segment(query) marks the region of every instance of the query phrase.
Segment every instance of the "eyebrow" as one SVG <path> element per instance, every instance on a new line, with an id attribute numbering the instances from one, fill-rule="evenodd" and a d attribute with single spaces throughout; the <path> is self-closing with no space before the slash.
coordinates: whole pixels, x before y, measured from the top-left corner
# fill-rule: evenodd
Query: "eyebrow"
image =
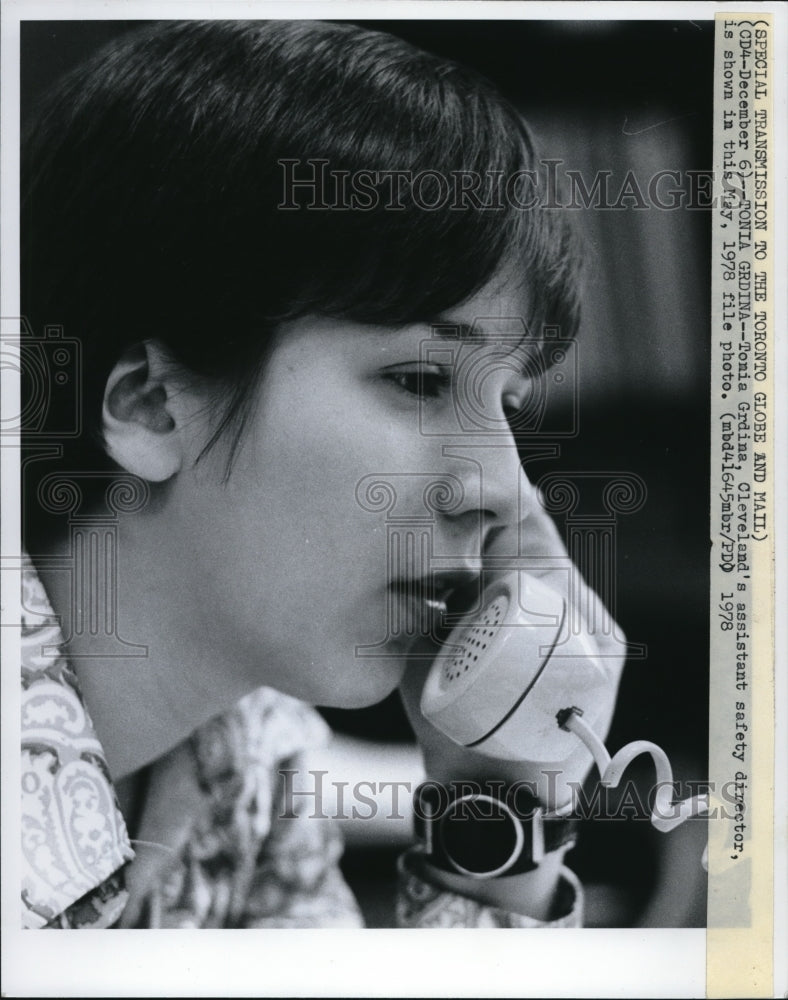
<path id="1" fill-rule="evenodd" d="M 477 320 L 470 324 L 446 317 L 439 316 L 428 324 L 433 334 L 444 340 L 481 341 L 489 337 L 495 337 L 481 321 Z M 540 356 L 544 358 L 544 345 L 532 333 L 526 321 L 520 317 L 500 317 L 501 320 L 511 321 L 520 319 L 525 330 L 518 337 L 511 336 L 514 351 L 522 344 L 529 344 L 536 349 Z M 524 377 L 531 378 L 532 374 L 529 370 L 528 361 L 523 360 L 522 373 Z M 510 335 L 503 335 L 508 339 Z"/>
<path id="2" fill-rule="evenodd" d="M 492 322 L 522 322 L 522 328 L 516 337 L 508 331 L 502 334 L 497 334 L 484 325 L 483 319 L 477 319 L 471 324 L 445 317 L 438 317 L 427 324 L 437 336 L 446 339 L 472 340 L 494 339 L 498 337 L 509 339 L 514 343 L 519 344 L 526 341 L 532 341 L 536 339 L 532 333 L 527 322 L 521 317 L 507 317 L 496 317 Z"/>
<path id="3" fill-rule="evenodd" d="M 484 329 L 476 323 L 472 325 L 462 322 L 452 320 L 448 318 L 438 318 L 430 323 L 429 325 L 433 333 L 440 337 L 447 339 L 453 339 L 468 340 L 475 336 L 482 337 L 486 335 Z"/>
<path id="4" fill-rule="evenodd" d="M 448 340 L 483 340 L 494 336 L 485 326 L 482 318 L 475 318 L 472 324 L 445 316 L 440 315 L 426 323 L 433 335 Z"/>

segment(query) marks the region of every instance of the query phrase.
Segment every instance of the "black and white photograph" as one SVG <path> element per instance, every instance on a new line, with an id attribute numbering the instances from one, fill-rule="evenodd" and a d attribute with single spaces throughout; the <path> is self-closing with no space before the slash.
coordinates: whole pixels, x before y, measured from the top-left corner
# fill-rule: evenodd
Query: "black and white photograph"
<path id="1" fill-rule="evenodd" d="M 534 17 L 525 4 L 14 5 L 15 114 L 4 104 L 4 156 L 15 127 L 14 159 L 4 158 L 3 493 L 4 920 L 39 963 L 47 954 L 26 931 L 64 930 L 73 947 L 112 954 L 116 941 L 151 956 L 188 941 L 198 964 L 203 931 L 251 932 L 270 966 L 282 942 L 292 970 L 227 973 L 225 995 L 402 995 L 408 942 L 462 956 L 506 947 L 523 958 L 509 995 L 567 995 L 560 987 L 562 940 L 596 954 L 587 930 L 648 950 L 671 995 L 718 995 L 705 977 L 704 935 L 761 931 L 762 870 L 757 848 L 773 815 L 773 692 L 759 585 L 774 538 L 771 204 L 766 119 L 733 92 L 724 115 L 723 27 L 693 4 Z M 732 25 L 726 57 L 748 102 L 767 101 L 768 27 Z M 155 967 L 85 979 L 84 964 L 38 995 L 119 995 L 158 990 Z M 640 979 L 652 966 L 620 966 L 602 950 L 590 982 L 607 982 L 611 995 L 652 995 Z M 348 964 L 349 949 L 390 948 L 389 964 L 360 984 Z M 480 995 L 480 971 L 427 980 L 426 995 Z M 305 980 L 316 959 L 304 936 L 277 933 L 325 929 L 335 969 Z M 191 969 L 159 995 L 217 995 Z M 15 959 L 10 996 L 45 981 Z M 509 935 L 428 935 L 429 929 L 508 929 Z M 204 937 L 218 957 L 238 934 Z M 773 995 L 753 973 L 753 993 Z"/>

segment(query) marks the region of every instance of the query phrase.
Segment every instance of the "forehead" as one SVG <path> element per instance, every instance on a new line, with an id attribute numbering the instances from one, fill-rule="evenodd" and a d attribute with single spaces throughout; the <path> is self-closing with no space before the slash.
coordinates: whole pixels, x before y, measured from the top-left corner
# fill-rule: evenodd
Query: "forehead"
<path id="1" fill-rule="evenodd" d="M 486 344 L 494 354 L 517 353 L 536 336 L 531 311 L 531 298 L 528 293 L 527 280 L 523 270 L 511 266 L 501 270 L 477 293 L 463 303 L 442 313 L 430 325 L 430 339 L 456 342 L 477 349 Z"/>
<path id="2" fill-rule="evenodd" d="M 481 335 L 488 331 L 492 321 L 498 321 L 505 319 L 518 318 L 527 325 L 532 305 L 532 297 L 529 293 L 527 273 L 519 260 L 513 259 L 502 264 L 483 287 L 460 304 L 447 310 L 435 319 L 438 323 L 445 322 L 474 330 Z"/>
<path id="3" fill-rule="evenodd" d="M 521 268 L 512 267 L 498 270 L 480 290 L 462 302 L 429 319 L 394 327 L 316 315 L 286 322 L 278 330 L 277 342 L 281 346 L 287 345 L 287 351 L 330 353 L 348 360 L 353 357 L 360 361 L 371 358 L 384 364 L 410 360 L 428 360 L 424 354 L 440 344 L 453 347 L 455 361 L 459 359 L 466 345 L 477 350 L 486 345 L 496 353 L 516 352 L 537 333 L 532 328 L 527 276 Z"/>
<path id="4" fill-rule="evenodd" d="M 508 343 L 513 346 L 521 343 L 523 339 L 535 336 L 538 331 L 533 329 L 532 296 L 529 292 L 527 273 L 517 261 L 499 268 L 488 282 L 478 291 L 462 302 L 443 311 L 427 322 L 413 325 L 412 329 L 418 329 L 428 337 L 456 340 L 478 344 L 486 342 L 491 345 Z"/>

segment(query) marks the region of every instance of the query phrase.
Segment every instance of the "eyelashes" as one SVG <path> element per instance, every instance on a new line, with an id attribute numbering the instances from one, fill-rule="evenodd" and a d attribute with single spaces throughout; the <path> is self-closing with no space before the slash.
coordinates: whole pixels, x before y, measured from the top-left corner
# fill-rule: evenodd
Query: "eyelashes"
<path id="1" fill-rule="evenodd" d="M 450 390 L 452 381 L 450 372 L 437 369 L 416 368 L 403 370 L 387 371 L 383 373 L 383 378 L 401 392 L 408 396 L 420 399 L 438 399 Z"/>
<path id="2" fill-rule="evenodd" d="M 404 366 L 381 370 L 379 378 L 407 401 L 439 402 L 450 397 L 460 390 L 456 383 L 454 368 L 449 367 L 411 363 Z M 527 380 L 524 388 L 519 391 L 512 390 L 506 393 L 501 402 L 504 417 L 510 424 L 516 422 L 529 407 L 533 392 L 532 380 Z"/>

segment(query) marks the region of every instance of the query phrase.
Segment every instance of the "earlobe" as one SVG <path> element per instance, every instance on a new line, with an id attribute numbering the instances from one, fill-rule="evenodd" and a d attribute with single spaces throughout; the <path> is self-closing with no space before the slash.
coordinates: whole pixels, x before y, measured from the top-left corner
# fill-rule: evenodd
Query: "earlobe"
<path id="1" fill-rule="evenodd" d="M 126 470 L 151 482 L 164 482 L 180 470 L 183 460 L 183 444 L 176 417 L 171 406 L 172 384 L 169 376 L 172 369 L 162 346 L 153 341 L 146 341 L 127 351 L 114 367 L 106 383 L 102 412 L 102 432 L 107 454 Z"/>

